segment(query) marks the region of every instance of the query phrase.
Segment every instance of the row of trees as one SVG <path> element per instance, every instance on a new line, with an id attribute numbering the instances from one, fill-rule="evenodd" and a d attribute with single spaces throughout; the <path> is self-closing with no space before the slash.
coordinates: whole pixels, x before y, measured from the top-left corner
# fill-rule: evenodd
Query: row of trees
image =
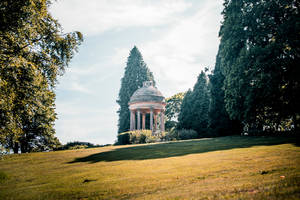
<path id="1" fill-rule="evenodd" d="M 214 69 L 207 82 L 204 72 L 200 74 L 193 90 L 188 92 L 183 100 L 178 120 L 178 128 L 195 129 L 199 134 L 218 135 L 226 135 L 237 132 L 241 132 L 243 127 L 246 131 L 264 131 L 300 130 L 300 105 L 297 98 L 300 94 L 299 76 L 300 72 L 299 66 L 300 46 L 299 1 L 293 0 L 282 1 L 278 0 L 269 1 L 255 0 L 225 0 L 223 13 L 224 19 L 219 34 L 221 39 Z"/>
<path id="2" fill-rule="evenodd" d="M 208 76 L 202 70 L 193 89 L 186 92 L 177 94 L 167 99 L 166 114 L 166 128 L 170 130 L 174 128 L 178 129 L 192 129 L 197 131 L 200 136 L 219 136 L 239 133 L 243 131 L 257 131 L 300 130 L 300 105 L 297 98 L 300 94 L 300 85 L 299 80 L 300 68 L 296 66 L 299 64 L 300 46 L 299 1 L 293 0 L 275 0 L 271 1 L 255 0 L 224 0 L 223 20 L 219 34 L 221 39 L 214 69 Z M 121 107 L 119 111 L 120 118 L 119 125 L 119 132 L 128 131 L 129 121 L 128 101 L 130 97 L 137 88 L 142 85 L 143 80 L 153 80 L 153 76 L 145 66 L 140 55 L 133 57 L 133 49 L 129 57 L 118 100 Z M 133 72 L 133 69 L 141 69 L 137 72 Z M 131 74 L 130 78 L 126 73 Z M 130 60 L 135 60 L 135 64 Z"/>
<path id="3" fill-rule="evenodd" d="M 202 71 L 198 76 L 197 81 L 192 90 L 188 90 L 185 94 L 183 98 L 177 104 L 181 106 L 174 107 L 169 102 L 174 100 L 172 99 L 178 95 L 175 95 L 167 100 L 166 114 L 170 112 L 170 110 L 174 110 L 177 114 L 178 118 L 172 121 L 171 125 L 168 130 L 171 131 L 175 130 L 178 131 L 183 129 L 190 130 L 194 130 L 198 133 L 198 137 L 205 137 L 222 136 L 235 134 L 240 133 L 241 129 L 241 125 L 239 121 L 230 119 L 224 105 L 224 92 L 222 88 L 223 84 L 222 76 L 218 73 L 218 68 L 215 68 L 214 73 L 208 75 L 205 73 L 209 70 Z M 169 124 L 171 119 L 167 118 L 167 124 Z M 172 106 L 172 109 L 168 108 Z"/>
<path id="4" fill-rule="evenodd" d="M 55 97 L 54 88 L 57 82 L 57 77 L 63 74 L 66 67 L 82 41 L 82 34 L 78 32 L 63 34 L 61 25 L 49 14 L 48 9 L 51 3 L 49 0 L 24 0 L 20 1 L 10 0 L 0 0 L 0 22 L 1 26 L 0 33 L 0 146 L 13 149 L 16 154 L 20 148 L 22 152 L 51 149 L 59 144 L 59 140 L 55 137 L 54 122 L 56 118 L 55 107 Z"/>
<path id="5" fill-rule="evenodd" d="M 218 77 L 218 70 L 222 74 L 218 79 L 224 79 L 222 87 L 224 94 L 224 106 L 230 118 L 242 122 L 244 126 L 248 126 L 255 129 L 261 130 L 263 126 L 273 129 L 286 128 L 294 126 L 296 130 L 299 130 L 300 110 L 300 105 L 297 98 L 300 94 L 299 76 L 300 70 L 299 66 L 300 46 L 299 1 L 295 0 L 274 0 L 270 1 L 254 0 L 225 0 L 223 14 L 224 20 L 219 33 L 221 40 L 218 53 L 214 78 Z"/>
<path id="6" fill-rule="evenodd" d="M 209 98 L 209 92 L 208 90 L 206 74 L 202 71 L 200 75 L 199 75 L 196 83 L 194 86 L 193 90 L 188 90 L 182 102 L 181 109 L 178 118 L 179 124 L 178 122 L 177 129 L 192 129 L 198 132 L 199 133 L 205 132 L 208 125 L 208 120 Z"/>

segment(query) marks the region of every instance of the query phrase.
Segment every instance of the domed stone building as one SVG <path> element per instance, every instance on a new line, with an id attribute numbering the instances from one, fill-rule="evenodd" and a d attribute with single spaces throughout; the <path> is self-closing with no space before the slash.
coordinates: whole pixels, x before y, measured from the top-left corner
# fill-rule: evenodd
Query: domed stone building
<path id="1" fill-rule="evenodd" d="M 160 131 L 165 131 L 164 119 L 165 105 L 166 107 L 165 99 L 161 92 L 157 88 L 153 86 L 153 82 L 151 81 L 144 82 L 142 87 L 135 91 L 131 97 L 129 102 L 130 118 L 130 130 L 137 130 L 146 129 L 146 115 L 149 114 L 150 124 L 150 129 L 154 134 L 158 129 L 158 118 L 160 118 Z M 142 120 L 142 125 L 141 123 Z"/>

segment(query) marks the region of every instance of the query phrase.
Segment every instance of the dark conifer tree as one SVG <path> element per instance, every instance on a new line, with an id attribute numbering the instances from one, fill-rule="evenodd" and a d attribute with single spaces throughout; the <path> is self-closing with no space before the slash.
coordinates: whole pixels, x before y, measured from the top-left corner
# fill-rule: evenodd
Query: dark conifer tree
<path id="1" fill-rule="evenodd" d="M 120 107 L 118 111 L 119 116 L 118 127 L 118 133 L 124 132 L 129 130 L 130 122 L 130 114 L 128 104 L 130 98 L 133 94 L 138 88 L 142 87 L 144 81 L 153 81 L 155 86 L 155 83 L 153 75 L 150 71 L 146 64 L 143 60 L 143 58 L 140 52 L 136 46 L 131 50 L 127 61 L 127 65 L 125 69 L 124 77 L 121 80 L 121 87 L 119 92 L 119 96 L 117 102 Z"/>
<path id="2" fill-rule="evenodd" d="M 196 84 L 195 84 L 192 92 L 190 91 L 189 90 L 183 100 L 182 104 L 181 111 L 178 118 L 179 122 L 178 127 L 180 129 L 192 129 L 198 132 L 199 136 L 203 136 L 207 134 L 208 117 L 209 101 L 209 94 L 208 89 L 207 78 L 204 72 L 202 71 L 200 75 L 198 77 Z"/>
<path id="3" fill-rule="evenodd" d="M 210 76 L 209 74 L 209 88 L 210 96 L 209 119 L 209 134 L 212 136 L 223 136 L 228 135 L 239 134 L 240 132 L 239 128 L 240 126 L 238 120 L 230 120 L 229 116 L 225 108 L 224 95 L 224 80 L 225 78 L 221 71 L 220 64 L 221 59 L 218 53 L 214 70 Z"/>
<path id="4" fill-rule="evenodd" d="M 192 104 L 192 91 L 189 89 L 186 93 L 184 97 L 181 105 L 180 112 L 178 118 L 178 124 L 177 129 L 192 129 L 192 115 L 193 111 Z"/>
<path id="5" fill-rule="evenodd" d="M 207 134 L 208 119 L 209 103 L 209 98 L 208 85 L 207 78 L 206 74 L 202 71 L 198 77 L 198 79 L 193 89 L 192 98 L 193 112 L 194 112 L 193 116 L 192 125 L 194 130 L 197 131 L 200 136 L 203 136 Z"/>

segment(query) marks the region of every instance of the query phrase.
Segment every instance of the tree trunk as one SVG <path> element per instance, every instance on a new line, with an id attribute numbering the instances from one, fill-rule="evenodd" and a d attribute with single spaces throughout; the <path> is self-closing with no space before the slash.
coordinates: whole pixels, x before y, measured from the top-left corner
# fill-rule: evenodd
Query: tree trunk
<path id="1" fill-rule="evenodd" d="M 14 144 L 13 148 L 14 154 L 18 154 L 19 148 L 19 143 L 18 142 L 14 142 Z"/>
<path id="2" fill-rule="evenodd" d="M 22 142 L 21 145 L 21 153 L 25 153 L 28 152 L 28 149 L 26 144 L 24 143 L 26 142 Z"/>

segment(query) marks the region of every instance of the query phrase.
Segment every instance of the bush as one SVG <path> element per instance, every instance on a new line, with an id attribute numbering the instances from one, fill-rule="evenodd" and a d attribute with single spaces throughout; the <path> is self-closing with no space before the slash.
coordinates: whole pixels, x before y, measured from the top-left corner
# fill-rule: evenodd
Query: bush
<path id="1" fill-rule="evenodd" d="M 176 129 L 174 128 L 170 129 L 168 132 L 164 132 L 166 133 L 164 134 L 162 139 L 166 141 L 174 141 L 179 139 L 178 137 L 178 133 Z"/>
<path id="2" fill-rule="evenodd" d="M 126 133 L 122 133 L 117 136 L 118 137 L 118 141 L 117 144 L 119 145 L 130 144 L 130 134 L 125 132 Z"/>
<path id="3" fill-rule="evenodd" d="M 197 138 L 198 137 L 198 133 L 195 131 L 191 129 L 181 129 L 183 130 L 179 130 L 178 133 L 178 138 L 182 140 L 193 139 Z"/>
<path id="4" fill-rule="evenodd" d="M 151 130 L 138 130 L 121 133 L 117 136 L 119 140 L 114 144 L 116 145 L 137 144 L 150 143 L 166 141 L 172 141 L 180 139 L 182 140 L 193 139 L 197 138 L 198 136 L 197 132 L 193 130 L 189 130 L 185 129 L 179 130 L 179 131 L 174 128 L 172 128 L 169 132 L 155 133 L 153 136 Z"/>
<path id="5" fill-rule="evenodd" d="M 155 142 L 159 142 L 165 140 L 165 132 L 157 135 L 152 135 L 152 131 L 150 130 L 136 130 L 134 131 L 130 131 L 122 133 L 121 133 L 117 136 L 118 138 L 116 145 L 135 144 L 151 143 Z"/>
<path id="6" fill-rule="evenodd" d="M 147 136 L 146 141 L 146 143 L 152 143 L 159 142 L 163 141 L 161 135 L 152 135 L 154 136 L 151 135 L 149 136 Z"/>

